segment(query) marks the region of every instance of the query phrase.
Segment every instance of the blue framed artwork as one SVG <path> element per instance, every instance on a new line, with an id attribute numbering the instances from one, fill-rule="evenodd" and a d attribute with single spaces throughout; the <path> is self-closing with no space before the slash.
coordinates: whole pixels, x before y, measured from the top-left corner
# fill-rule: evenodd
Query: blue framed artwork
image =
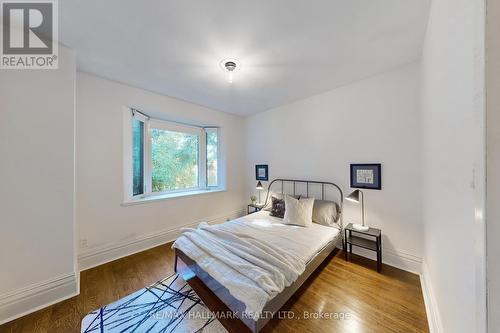
<path id="1" fill-rule="evenodd" d="M 268 181 L 268 165 L 256 165 L 255 168 L 256 180 L 263 181 Z"/>
<path id="2" fill-rule="evenodd" d="M 382 190 L 381 175 L 381 164 L 350 164 L 350 184 L 351 188 Z"/>

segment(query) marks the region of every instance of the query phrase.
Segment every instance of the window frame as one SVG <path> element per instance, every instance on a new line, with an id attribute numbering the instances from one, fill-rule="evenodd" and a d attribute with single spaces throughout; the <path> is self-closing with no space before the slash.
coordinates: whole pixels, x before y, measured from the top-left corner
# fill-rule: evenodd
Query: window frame
<path id="1" fill-rule="evenodd" d="M 215 126 L 201 127 L 164 120 L 150 118 L 140 112 L 138 112 L 133 109 L 129 109 L 128 116 L 129 121 L 126 124 L 125 129 L 128 133 L 123 134 L 126 140 L 129 136 L 130 150 L 124 147 L 125 157 L 125 163 L 131 172 L 125 172 L 124 176 L 130 178 L 125 180 L 125 201 L 128 202 L 140 201 L 142 200 L 147 201 L 159 197 L 170 198 L 178 196 L 185 196 L 191 193 L 196 194 L 212 191 L 217 191 L 224 190 L 222 179 L 221 160 L 221 139 L 220 128 Z M 194 187 L 156 192 L 152 192 L 152 146 L 151 133 L 152 129 L 158 129 L 167 131 L 198 135 L 198 186 Z M 143 141 L 144 151 L 143 186 L 144 190 L 142 194 L 133 195 L 133 155 L 132 157 L 133 124 L 132 119 L 136 119 L 144 123 L 144 134 Z M 207 130 L 217 130 L 217 185 L 208 186 L 207 163 Z"/>

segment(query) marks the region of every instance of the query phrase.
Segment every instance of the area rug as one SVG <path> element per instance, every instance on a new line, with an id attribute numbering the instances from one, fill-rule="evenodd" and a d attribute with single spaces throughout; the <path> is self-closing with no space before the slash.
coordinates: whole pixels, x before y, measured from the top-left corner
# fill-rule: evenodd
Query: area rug
<path id="1" fill-rule="evenodd" d="M 187 333 L 195 332 L 212 333 L 220 333 L 227 332 L 218 320 L 213 318 L 212 314 L 196 294 L 182 278 L 175 274 L 167 278 L 117 301 L 90 313 L 82 320 L 81 333 L 100 332 L 114 333 L 123 332 L 137 332 L 160 333 L 180 332 Z"/>

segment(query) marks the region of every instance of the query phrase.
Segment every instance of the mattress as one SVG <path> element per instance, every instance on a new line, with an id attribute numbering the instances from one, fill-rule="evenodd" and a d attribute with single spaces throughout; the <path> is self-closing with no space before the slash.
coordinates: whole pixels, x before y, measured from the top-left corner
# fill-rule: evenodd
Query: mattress
<path id="1" fill-rule="evenodd" d="M 300 257 L 307 263 L 312 259 L 327 245 L 338 237 L 340 233 L 339 229 L 314 223 L 309 227 L 296 226 L 283 224 L 281 218 L 274 217 L 267 211 L 261 211 L 221 224 L 213 226 L 230 232 L 250 234 L 254 238 L 263 240 Z"/>

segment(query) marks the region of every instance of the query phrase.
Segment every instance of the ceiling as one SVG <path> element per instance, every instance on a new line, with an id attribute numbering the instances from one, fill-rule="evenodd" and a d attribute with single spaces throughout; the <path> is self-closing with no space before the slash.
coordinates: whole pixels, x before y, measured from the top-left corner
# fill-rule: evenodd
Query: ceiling
<path id="1" fill-rule="evenodd" d="M 60 39 L 62 43 L 76 50 L 79 70 L 219 110 L 240 115 L 249 115 L 314 95 L 419 59 L 422 49 L 430 0 L 240 0 L 134 0 L 65 0 L 59 2 L 60 20 Z M 235 75 L 233 83 L 229 83 L 219 63 L 224 58 L 236 58 L 240 63 L 240 69 Z"/>

